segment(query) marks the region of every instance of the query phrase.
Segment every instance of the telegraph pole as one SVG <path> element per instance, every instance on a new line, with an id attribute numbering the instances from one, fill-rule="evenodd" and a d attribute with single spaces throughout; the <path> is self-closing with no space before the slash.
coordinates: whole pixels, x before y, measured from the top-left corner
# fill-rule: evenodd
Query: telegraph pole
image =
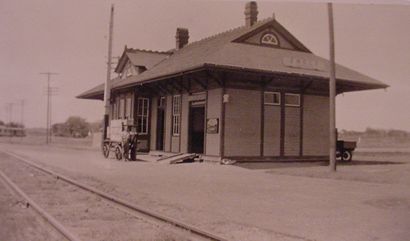
<path id="1" fill-rule="evenodd" d="M 330 146 L 329 151 L 329 163 L 330 171 L 335 172 L 336 170 L 336 120 L 335 122 L 336 108 L 335 100 L 336 92 L 336 88 L 335 65 L 335 48 L 334 37 L 333 14 L 333 7 L 331 2 L 327 4 L 328 9 L 329 27 L 329 35 L 330 57 L 330 67 L 329 90 L 329 123 L 330 121 L 329 128 L 330 139 L 329 142 Z"/>
<path id="2" fill-rule="evenodd" d="M 25 99 L 21 99 L 20 101 L 21 107 L 21 117 L 20 115 L 21 119 L 20 121 L 23 128 L 24 124 L 24 113 Z"/>
<path id="3" fill-rule="evenodd" d="M 50 130 L 51 114 L 50 108 L 51 104 L 51 98 L 52 90 L 50 86 L 50 80 L 51 75 L 56 75 L 59 73 L 45 72 L 44 73 L 40 73 L 40 74 L 45 75 L 47 75 L 47 91 L 46 89 L 47 95 L 47 105 L 46 124 L 46 144 L 50 144 L 49 143 L 51 139 L 49 135 L 51 134 Z"/>
<path id="4" fill-rule="evenodd" d="M 13 107 L 14 103 L 10 102 L 8 103 L 6 103 L 6 108 L 8 123 L 9 125 L 13 120 L 12 115 L 13 111 Z"/>
<path id="5" fill-rule="evenodd" d="M 103 136 L 102 143 L 107 137 L 107 131 L 109 119 L 110 107 L 110 95 L 111 89 L 110 85 L 111 79 L 112 51 L 113 35 L 114 13 L 114 5 L 111 5 L 110 19 L 109 26 L 109 32 L 108 51 L 107 72 L 107 73 L 104 92 L 104 103 L 105 107 L 104 120 Z"/>

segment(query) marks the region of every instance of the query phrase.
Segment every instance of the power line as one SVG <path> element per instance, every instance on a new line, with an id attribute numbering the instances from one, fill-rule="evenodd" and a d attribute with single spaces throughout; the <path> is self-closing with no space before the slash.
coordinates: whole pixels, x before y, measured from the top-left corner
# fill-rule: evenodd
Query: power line
<path id="1" fill-rule="evenodd" d="M 50 130 L 51 120 L 51 97 L 53 93 L 53 88 L 50 87 L 50 83 L 51 75 L 57 75 L 60 73 L 44 72 L 39 74 L 43 75 L 47 75 L 47 91 L 46 89 L 47 97 L 47 104 L 46 123 L 46 144 L 49 144 L 51 141 L 51 134 Z"/>

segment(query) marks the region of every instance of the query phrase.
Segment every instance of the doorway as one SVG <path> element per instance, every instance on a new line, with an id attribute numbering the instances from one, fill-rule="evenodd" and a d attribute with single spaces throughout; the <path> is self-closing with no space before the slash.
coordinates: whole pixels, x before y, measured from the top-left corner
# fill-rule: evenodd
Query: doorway
<path id="1" fill-rule="evenodd" d="M 205 106 L 203 102 L 196 103 L 194 102 L 190 104 L 189 117 L 189 152 L 192 153 L 204 154 L 204 150 L 205 118 Z"/>
<path id="2" fill-rule="evenodd" d="M 164 149 L 164 138 L 165 130 L 164 132 L 165 126 L 165 108 L 166 104 L 165 97 L 160 97 L 158 101 L 157 114 L 157 125 L 156 144 L 156 149 L 159 150 L 163 151 Z"/>

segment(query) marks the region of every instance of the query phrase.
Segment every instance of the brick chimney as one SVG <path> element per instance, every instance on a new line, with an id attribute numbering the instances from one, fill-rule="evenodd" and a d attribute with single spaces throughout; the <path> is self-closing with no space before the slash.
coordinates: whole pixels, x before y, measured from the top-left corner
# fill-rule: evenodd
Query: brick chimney
<path id="1" fill-rule="evenodd" d="M 252 2 L 247 2 L 245 6 L 245 24 L 248 28 L 249 27 L 253 25 L 257 22 L 257 17 L 258 13 L 257 8 L 257 3 L 254 1 L 250 1 Z"/>
<path id="2" fill-rule="evenodd" d="M 188 29 L 184 28 L 177 28 L 176 33 L 176 37 L 175 35 L 176 41 L 176 49 L 180 49 L 184 47 L 184 46 L 188 44 L 189 36 L 189 34 Z"/>

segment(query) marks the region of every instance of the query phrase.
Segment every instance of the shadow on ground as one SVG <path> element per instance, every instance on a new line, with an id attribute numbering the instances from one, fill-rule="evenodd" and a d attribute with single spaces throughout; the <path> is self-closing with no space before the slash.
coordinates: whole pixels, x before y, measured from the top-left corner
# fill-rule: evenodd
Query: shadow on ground
<path id="1" fill-rule="evenodd" d="M 301 161 L 303 162 L 295 161 L 291 161 L 293 162 L 288 161 L 276 162 L 244 162 L 236 163 L 235 165 L 243 168 L 252 169 L 267 169 L 284 168 L 307 167 L 327 166 L 329 165 L 328 161 Z M 355 160 L 348 162 L 344 162 L 338 161 L 337 165 L 342 166 L 368 165 L 390 165 L 405 164 L 404 162 L 390 161 L 379 161 L 359 160 Z"/>

